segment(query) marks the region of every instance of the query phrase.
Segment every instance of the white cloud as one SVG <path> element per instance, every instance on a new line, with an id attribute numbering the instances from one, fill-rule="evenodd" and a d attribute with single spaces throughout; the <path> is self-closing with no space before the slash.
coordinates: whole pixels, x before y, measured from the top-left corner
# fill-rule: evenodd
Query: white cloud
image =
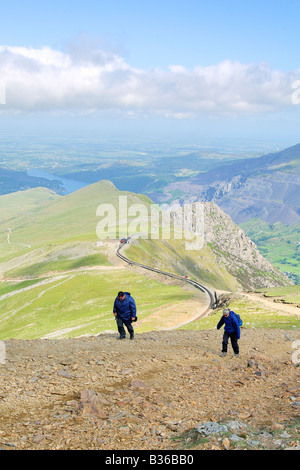
<path id="1" fill-rule="evenodd" d="M 291 85 L 300 77 L 299 70 L 289 74 L 272 70 L 268 64 L 244 64 L 227 60 L 215 65 L 205 67 L 198 66 L 191 70 L 179 65 L 170 66 L 167 71 L 156 69 L 148 71 L 132 67 L 120 56 L 111 52 L 96 50 L 85 52 L 73 50 L 67 54 L 47 47 L 38 49 L 19 47 L 0 46 L 0 79 L 6 88 L 6 106 L 1 108 L 2 112 L 11 111 L 37 111 L 41 110 L 86 113 L 107 110 L 123 111 L 128 115 L 159 115 L 181 119 L 207 113 L 212 116 L 228 115 L 235 116 L 276 111 L 293 106 L 292 97 L 295 92 Z"/>

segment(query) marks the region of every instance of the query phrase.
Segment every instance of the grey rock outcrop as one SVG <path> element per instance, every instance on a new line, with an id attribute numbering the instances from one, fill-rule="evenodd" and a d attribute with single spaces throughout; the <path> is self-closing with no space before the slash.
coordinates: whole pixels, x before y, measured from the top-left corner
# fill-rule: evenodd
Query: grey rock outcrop
<path id="1" fill-rule="evenodd" d="M 190 219 L 189 230 L 194 233 L 199 226 L 202 231 L 203 243 L 209 246 L 217 257 L 218 263 L 224 266 L 240 283 L 245 289 L 255 289 L 261 287 L 271 287 L 281 285 L 290 285 L 291 281 L 261 255 L 256 245 L 246 234 L 242 229 L 235 224 L 229 216 L 216 204 L 212 202 L 201 203 L 201 201 L 188 206 L 192 207 L 193 215 Z M 197 216 L 202 218 L 201 224 L 197 223 Z"/>

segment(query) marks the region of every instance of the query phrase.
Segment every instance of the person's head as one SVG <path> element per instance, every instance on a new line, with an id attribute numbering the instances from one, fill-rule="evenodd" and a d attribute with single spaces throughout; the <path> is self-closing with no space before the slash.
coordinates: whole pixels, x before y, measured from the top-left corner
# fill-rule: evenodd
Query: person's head
<path id="1" fill-rule="evenodd" d="M 119 300 L 124 300 L 125 296 L 125 295 L 123 291 L 119 291 L 121 292 L 118 292 L 118 296 Z"/>
<path id="2" fill-rule="evenodd" d="M 223 315 L 226 317 L 228 317 L 230 313 L 230 309 L 229 308 L 225 308 L 223 311 Z"/>

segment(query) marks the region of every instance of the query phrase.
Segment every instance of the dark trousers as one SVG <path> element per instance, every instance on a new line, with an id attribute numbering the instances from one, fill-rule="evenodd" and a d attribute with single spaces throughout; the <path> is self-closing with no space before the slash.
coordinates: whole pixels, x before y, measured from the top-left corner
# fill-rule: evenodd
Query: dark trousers
<path id="1" fill-rule="evenodd" d="M 235 333 L 230 333 L 224 332 L 222 346 L 222 352 L 227 352 L 228 343 L 229 339 L 230 338 L 233 350 L 235 354 L 239 354 L 239 348 L 237 336 Z"/>
<path id="2" fill-rule="evenodd" d="M 117 323 L 118 331 L 120 335 L 120 338 L 125 338 L 126 334 L 124 326 L 125 325 L 130 335 L 131 340 L 134 336 L 134 330 L 132 324 L 128 321 L 124 321 L 122 318 L 118 317 L 116 319 Z"/>

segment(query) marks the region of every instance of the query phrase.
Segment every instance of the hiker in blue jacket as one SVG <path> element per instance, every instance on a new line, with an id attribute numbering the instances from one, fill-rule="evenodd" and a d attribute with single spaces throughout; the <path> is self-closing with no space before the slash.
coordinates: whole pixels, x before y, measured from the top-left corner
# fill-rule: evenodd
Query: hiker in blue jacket
<path id="1" fill-rule="evenodd" d="M 217 326 L 218 331 L 224 323 L 225 325 L 223 339 L 222 344 L 222 348 L 221 357 L 226 357 L 229 337 L 231 340 L 232 347 L 236 357 L 240 356 L 239 355 L 239 348 L 238 341 L 240 338 L 240 327 L 239 320 L 235 313 L 228 308 L 223 309 L 223 315 Z"/>
<path id="2" fill-rule="evenodd" d="M 134 338 L 134 330 L 132 324 L 133 321 L 136 321 L 136 305 L 134 300 L 128 292 L 124 292 L 120 291 L 114 302 L 113 313 L 116 319 L 119 335 L 120 333 L 119 339 L 125 339 L 126 335 L 124 325 L 125 325 L 130 335 L 130 339 L 133 340 Z"/>

